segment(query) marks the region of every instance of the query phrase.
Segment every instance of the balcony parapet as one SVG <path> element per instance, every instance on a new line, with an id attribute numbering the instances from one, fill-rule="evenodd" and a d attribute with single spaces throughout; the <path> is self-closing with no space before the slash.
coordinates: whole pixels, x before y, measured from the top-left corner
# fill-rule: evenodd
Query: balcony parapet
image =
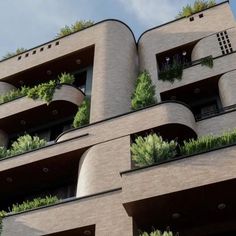
<path id="1" fill-rule="evenodd" d="M 236 152 L 236 146 L 234 144 L 195 154 L 174 159 L 170 161 L 164 162 L 150 166 L 126 171 L 121 173 L 122 181 L 122 187 L 123 203 L 128 203 L 144 199 L 163 195 L 188 189 L 229 180 L 235 178 L 235 168 L 236 162 L 235 158 Z"/>

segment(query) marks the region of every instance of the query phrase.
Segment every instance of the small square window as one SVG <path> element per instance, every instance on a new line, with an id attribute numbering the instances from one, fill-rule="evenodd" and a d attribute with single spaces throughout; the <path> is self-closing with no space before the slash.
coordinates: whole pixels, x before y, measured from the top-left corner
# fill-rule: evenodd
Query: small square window
<path id="1" fill-rule="evenodd" d="M 199 13 L 199 18 L 203 18 L 204 16 L 202 12 L 200 15 Z"/>
<path id="2" fill-rule="evenodd" d="M 35 49 L 32 53 L 32 54 L 36 54 L 36 50 Z"/>
<path id="3" fill-rule="evenodd" d="M 220 40 L 219 45 L 222 46 L 222 42 Z"/>
<path id="4" fill-rule="evenodd" d="M 20 56 L 19 55 L 18 60 L 21 60 L 22 57 Z"/>
<path id="5" fill-rule="evenodd" d="M 229 51 L 230 50 L 226 49 L 226 53 L 229 53 Z"/>
<path id="6" fill-rule="evenodd" d="M 221 50 L 224 50 L 223 46 L 221 46 Z"/>
<path id="7" fill-rule="evenodd" d="M 48 46 L 48 48 L 49 50 L 52 46 L 50 43 Z"/>
<path id="8" fill-rule="evenodd" d="M 59 41 L 58 40 L 55 44 L 56 46 L 59 45 Z"/>
<path id="9" fill-rule="evenodd" d="M 40 47 L 40 51 L 43 51 L 44 50 L 43 46 L 41 49 Z"/>
<path id="10" fill-rule="evenodd" d="M 223 56 L 225 53 L 225 51 L 222 51 Z"/>
<path id="11" fill-rule="evenodd" d="M 25 57 L 28 57 L 29 55 L 29 53 L 27 53 L 26 52 Z"/>
<path id="12" fill-rule="evenodd" d="M 230 48 L 230 51 L 233 52 L 233 50 L 234 49 Z"/>
<path id="13" fill-rule="evenodd" d="M 221 32 L 220 35 L 223 36 L 223 32 Z"/>

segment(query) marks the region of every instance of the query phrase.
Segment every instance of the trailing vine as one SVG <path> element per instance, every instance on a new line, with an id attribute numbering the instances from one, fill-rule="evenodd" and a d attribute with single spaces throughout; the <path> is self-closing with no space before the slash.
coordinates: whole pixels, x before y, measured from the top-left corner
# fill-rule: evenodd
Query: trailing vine
<path id="1" fill-rule="evenodd" d="M 210 68 L 213 68 L 214 64 L 213 57 L 211 56 L 206 57 L 202 58 L 200 63 L 202 66 L 206 66 Z"/>

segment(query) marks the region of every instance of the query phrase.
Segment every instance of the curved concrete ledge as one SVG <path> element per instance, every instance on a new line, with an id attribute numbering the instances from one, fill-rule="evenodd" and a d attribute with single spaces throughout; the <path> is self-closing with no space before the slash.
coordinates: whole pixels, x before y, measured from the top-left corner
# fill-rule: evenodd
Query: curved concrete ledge
<path id="1" fill-rule="evenodd" d="M 223 107 L 224 107 L 236 104 L 236 70 L 234 70 L 223 75 L 219 80 L 219 84 L 218 84 L 221 100 Z"/>
<path id="2" fill-rule="evenodd" d="M 236 69 L 236 63 L 235 65 L 236 57 L 236 51 L 233 52 L 233 53 L 215 58 L 213 58 L 214 60 L 214 64 L 213 68 L 210 68 L 206 66 L 203 66 L 200 64 L 195 65 L 187 68 L 183 70 L 183 73 L 182 80 L 179 81 L 175 80 L 173 84 L 167 81 L 158 81 L 158 92 L 160 93 L 173 89 L 190 84 L 196 82 L 216 76 L 221 75 L 230 71 Z"/>
<path id="3" fill-rule="evenodd" d="M 88 133 L 91 135 L 90 140 L 99 140 L 100 142 L 107 141 L 112 139 L 136 133 L 157 127 L 164 125 L 173 124 L 180 124 L 186 126 L 191 129 L 196 133 L 195 123 L 195 119 L 190 109 L 186 106 L 180 103 L 169 101 L 168 102 L 164 102 L 148 108 L 143 109 L 138 111 L 132 112 L 119 116 L 99 122 L 92 124 L 83 128 L 76 129 L 66 132 L 59 137 L 58 142 L 70 139 L 75 137 L 84 133 Z"/>
<path id="4" fill-rule="evenodd" d="M 96 225 L 96 236 L 112 235 L 117 236 L 123 235 L 128 236 L 133 236 L 133 225 L 132 218 L 129 218 L 121 202 L 121 193 L 120 189 L 116 191 L 112 191 L 94 196 L 74 200 L 52 206 L 26 212 L 21 214 L 11 215 L 3 219 L 3 229 L 2 236 L 11 236 L 15 235 L 20 236 L 45 235 L 60 233 L 66 230 L 74 229 L 78 229 L 92 225 Z M 116 226 L 114 231 L 114 221 Z M 79 236 L 83 234 L 75 234 Z"/>
<path id="5" fill-rule="evenodd" d="M 198 187 L 233 179 L 235 178 L 235 169 L 236 161 L 235 157 L 236 153 L 236 146 L 233 146 L 224 148 L 202 154 L 196 155 L 164 164 L 131 172 L 122 173 L 122 189 L 123 203 L 128 203 L 147 198 L 155 197 L 170 193 Z M 174 172 L 174 178 L 172 177 Z"/>
<path id="6" fill-rule="evenodd" d="M 5 131 L 1 130 L 0 131 L 0 147 L 3 147 L 1 146 L 6 147 L 8 143 L 8 135 Z"/>
<path id="7" fill-rule="evenodd" d="M 16 90 L 16 87 L 6 82 L 0 81 L 0 95 L 4 95 L 10 91 L 14 90 L 15 88 Z"/>
<path id="8" fill-rule="evenodd" d="M 78 106 L 82 103 L 85 96 L 85 95 L 81 90 L 74 87 L 70 85 L 64 84 L 63 85 L 55 90 L 53 97 L 52 102 L 61 101 L 67 101 L 72 103 Z"/>
<path id="9" fill-rule="evenodd" d="M 191 57 L 192 61 L 195 61 L 208 56 L 218 57 L 218 56 L 222 55 L 222 53 L 216 35 L 211 35 L 211 36 L 203 38 L 194 46 Z"/>
<path id="10" fill-rule="evenodd" d="M 17 116 L 17 114 L 31 109 L 35 109 L 46 104 L 44 101 L 38 100 L 34 100 L 30 98 L 24 97 L 22 97 L 6 103 L 1 104 L 0 107 L 0 120 L 7 117 L 12 116 Z M 83 92 L 76 88 L 70 85 L 63 85 L 59 88 L 61 89 L 56 89 L 53 96 L 52 102 L 62 101 L 66 101 L 72 103 L 76 105 L 80 105 L 82 103 L 84 96 Z"/>
<path id="11" fill-rule="evenodd" d="M 119 174 L 120 170 L 131 167 L 130 148 L 130 135 L 125 137 L 121 138 L 110 141 L 96 145 L 88 149 L 82 156 L 80 160 L 78 175 L 77 190 L 77 197 L 81 197 L 108 190 L 108 189 L 117 188 L 121 186 L 121 180 Z"/>
<path id="12" fill-rule="evenodd" d="M 236 128 L 236 122 L 235 124 L 236 118 L 236 111 L 234 110 L 209 118 L 210 119 L 205 119 L 197 122 L 197 132 L 199 137 L 201 136 L 205 136 L 210 134 L 215 135 L 220 135 L 225 132 L 231 131 Z"/>

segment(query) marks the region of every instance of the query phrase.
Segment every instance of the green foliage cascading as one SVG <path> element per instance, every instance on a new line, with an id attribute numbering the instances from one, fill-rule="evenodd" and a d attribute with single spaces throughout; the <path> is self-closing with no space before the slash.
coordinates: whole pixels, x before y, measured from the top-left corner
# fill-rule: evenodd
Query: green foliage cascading
<path id="1" fill-rule="evenodd" d="M 79 106 L 78 112 L 76 114 L 74 118 L 73 125 L 74 128 L 81 127 L 81 126 L 89 124 L 90 110 L 90 100 L 87 98 L 85 98 L 81 105 L 82 106 Z"/>
<path id="2" fill-rule="evenodd" d="M 131 97 L 131 106 L 132 110 L 136 110 L 139 109 L 155 104 L 157 101 L 155 97 L 155 87 L 152 83 L 151 77 L 147 71 L 145 71 L 139 74 L 136 82 L 135 89 Z"/>

